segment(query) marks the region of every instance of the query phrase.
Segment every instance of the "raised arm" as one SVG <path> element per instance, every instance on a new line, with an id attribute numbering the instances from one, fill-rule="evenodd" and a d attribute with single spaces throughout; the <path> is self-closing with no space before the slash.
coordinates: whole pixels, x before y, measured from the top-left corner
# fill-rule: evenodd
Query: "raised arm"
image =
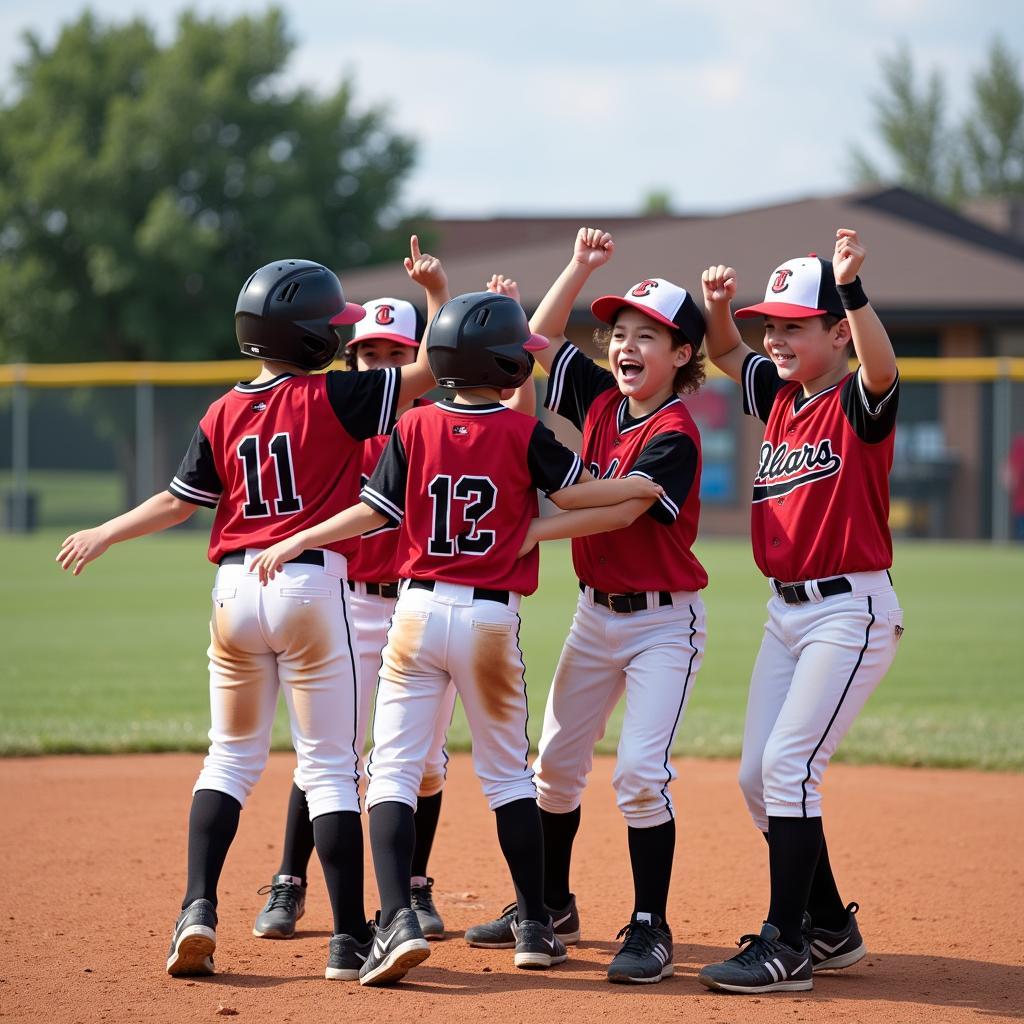
<path id="1" fill-rule="evenodd" d="M 532 375 L 506 400 L 502 403 L 507 407 L 532 417 L 536 416 L 536 385 Z M 507 295 L 520 302 L 520 291 L 516 281 L 501 274 L 496 273 L 485 283 L 485 290 L 497 294 Z"/>
<path id="2" fill-rule="evenodd" d="M 736 293 L 736 272 L 732 267 L 713 265 L 702 273 L 702 285 L 705 308 L 707 312 L 705 340 L 707 354 L 717 368 L 738 383 L 741 381 L 743 364 L 747 357 L 753 350 L 744 343 L 732 316 L 730 304 Z"/>
<path id="3" fill-rule="evenodd" d="M 861 379 L 866 391 L 873 396 L 884 396 L 896 379 L 898 370 L 894 351 L 887 332 L 860 288 L 855 285 L 867 252 L 860 243 L 856 230 L 838 228 L 833 264 L 836 283 L 839 287 L 844 304 L 862 302 L 857 308 L 846 308 L 846 313 L 857 358 L 860 364 Z M 843 295 L 843 286 L 856 286 Z"/>
<path id="4" fill-rule="evenodd" d="M 410 241 L 410 256 L 404 259 L 405 268 L 411 279 L 425 289 L 427 301 L 426 317 L 428 328 L 438 310 L 450 298 L 447 277 L 440 260 L 433 256 L 421 253 L 418 236 L 412 235 Z M 414 363 L 401 368 L 401 384 L 398 403 L 401 409 L 435 386 L 436 382 L 430 370 L 427 358 L 426 332 Z"/>
<path id="5" fill-rule="evenodd" d="M 67 537 L 63 542 L 56 559 L 63 570 L 72 569 L 72 576 L 79 575 L 86 564 L 101 556 L 112 544 L 157 532 L 184 522 L 197 510 L 197 506 L 176 497 L 167 490 L 153 496 L 135 508 L 94 528 L 79 531 Z"/>
<path id="6" fill-rule="evenodd" d="M 571 260 L 547 292 L 530 321 L 531 331 L 549 338 L 550 347 L 537 353 L 537 360 L 548 374 L 556 354 L 566 340 L 565 333 L 569 318 L 576 300 L 593 271 L 608 262 L 614 251 L 614 242 L 610 234 L 597 228 L 581 227 L 578 233 Z"/>

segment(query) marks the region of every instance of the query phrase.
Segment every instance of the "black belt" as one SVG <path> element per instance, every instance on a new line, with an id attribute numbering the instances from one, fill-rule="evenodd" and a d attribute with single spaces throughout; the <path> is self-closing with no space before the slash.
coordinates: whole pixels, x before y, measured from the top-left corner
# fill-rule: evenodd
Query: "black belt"
<path id="1" fill-rule="evenodd" d="M 285 564 L 295 563 L 313 565 L 325 567 L 325 559 L 323 551 L 317 550 L 302 551 L 298 556 L 290 560 Z M 220 566 L 239 564 L 245 564 L 245 550 L 226 553 L 219 561 Z"/>
<path id="2" fill-rule="evenodd" d="M 592 588 L 592 594 L 594 603 L 605 607 L 614 612 L 621 614 L 644 610 L 654 607 L 664 607 L 673 605 L 671 593 L 666 591 L 652 592 L 657 594 L 657 605 L 651 604 L 648 592 L 620 593 L 610 594 Z M 581 590 L 585 590 L 585 585 L 581 581 L 580 586 Z"/>
<path id="3" fill-rule="evenodd" d="M 510 601 L 510 593 L 506 590 L 497 590 L 485 588 L 473 587 L 473 599 L 491 601 L 508 605 Z M 431 579 L 411 579 L 407 586 L 412 589 L 422 589 L 431 591 L 435 590 L 435 581 Z"/>
<path id="4" fill-rule="evenodd" d="M 377 583 L 375 582 L 367 582 L 363 584 L 366 594 L 373 596 L 378 596 L 388 598 L 397 598 L 399 590 L 399 586 L 398 582 Z M 357 581 L 348 579 L 348 586 L 351 591 L 357 590 Z"/>
<path id="5" fill-rule="evenodd" d="M 811 602 L 813 598 L 807 590 L 807 583 L 803 582 L 790 584 L 785 584 L 773 579 L 772 584 L 778 595 L 788 604 L 792 605 Z M 823 598 L 852 592 L 853 588 L 852 584 L 848 578 L 842 576 L 833 578 L 813 581 L 818 591 Z"/>

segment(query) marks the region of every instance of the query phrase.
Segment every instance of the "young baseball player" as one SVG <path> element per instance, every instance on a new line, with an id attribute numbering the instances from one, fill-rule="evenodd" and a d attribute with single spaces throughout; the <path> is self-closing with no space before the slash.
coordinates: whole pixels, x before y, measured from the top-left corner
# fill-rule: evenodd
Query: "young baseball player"
<path id="1" fill-rule="evenodd" d="M 356 751 L 363 751 L 386 636 L 397 597 L 399 556 L 397 529 L 391 528 L 362 539 L 348 561 L 349 606 L 355 635 L 360 697 L 356 733 Z M 314 842 L 306 797 L 296 777 L 289 796 L 281 864 L 268 887 L 260 891 L 269 895 L 253 926 L 254 936 L 270 938 L 291 938 L 295 933 L 297 921 L 304 915 L 307 883 L 306 873 Z M 451 685 L 441 705 L 418 797 L 416 812 L 416 839 L 411 882 L 412 903 L 426 938 L 442 939 L 445 926 L 432 898 L 433 881 L 426 869 L 437 828 L 448 759 L 445 744 L 457 692 Z M 364 304 L 365 317 L 356 324 L 344 354 L 350 370 L 358 372 L 410 365 L 415 361 L 423 330 L 422 316 L 411 302 L 384 296 Z M 367 481 L 387 444 L 388 434 L 380 434 L 363 442 L 361 482 Z"/>
<path id="2" fill-rule="evenodd" d="M 262 267 L 245 282 L 235 308 L 235 329 L 241 352 L 263 363 L 254 381 L 237 384 L 205 413 L 169 489 L 99 527 L 66 538 L 56 560 L 77 575 L 112 544 L 184 522 L 200 505 L 216 509 L 209 547 L 209 559 L 219 566 L 213 588 L 209 656 L 212 725 L 210 750 L 194 788 L 188 835 L 188 877 L 181 913 L 174 927 L 165 969 L 173 976 L 213 973 L 218 879 L 247 797 L 265 765 L 279 687 L 284 690 L 299 767 L 334 916 L 326 978 L 354 980 L 370 946 L 363 908 L 362 836 L 358 792 L 358 755 L 354 745 L 357 716 L 357 693 L 346 580 L 347 543 L 326 544 L 287 561 L 272 588 L 261 587 L 258 576 L 248 573 L 245 562 L 295 529 L 347 507 L 358 493 L 362 442 L 389 429 L 397 410 L 434 384 L 424 357 L 412 366 L 355 374 L 310 375 L 330 364 L 340 343 L 332 325 L 354 323 L 364 316 L 362 308 L 346 303 L 337 277 L 324 266 L 304 260 L 285 260 Z M 420 253 L 414 236 L 407 271 L 428 289 L 428 299 L 436 306 L 447 288 L 439 262 Z"/>
<path id="3" fill-rule="evenodd" d="M 755 825 L 768 839 L 771 892 L 769 911 L 759 934 L 741 937 L 742 952 L 729 960 L 703 968 L 698 977 L 708 988 L 745 993 L 812 989 L 812 971 L 848 967 L 867 953 L 854 916 L 857 904 L 843 905 L 833 876 L 822 825 L 820 783 L 833 753 L 893 661 L 904 619 L 891 583 L 892 546 L 887 523 L 898 391 L 897 363 L 888 335 L 869 303 L 857 275 L 866 255 L 855 231 L 839 229 L 832 263 L 815 255 L 786 261 L 771 273 L 763 303 L 736 311 L 737 318 L 764 316 L 764 356 L 745 346 L 729 313 L 737 279 L 731 267 L 712 266 L 702 276 L 708 316 L 708 351 L 716 365 L 741 385 L 744 411 L 766 423 L 753 489 L 751 525 L 755 562 L 769 580 L 768 620 L 750 684 L 739 782 Z M 860 366 L 851 374 L 848 363 L 851 342 Z"/>
<path id="4" fill-rule="evenodd" d="M 605 295 L 591 309 L 608 326 L 599 337 L 607 342 L 610 371 L 601 368 L 565 339 L 565 328 L 575 301 L 592 272 L 610 259 L 615 246 L 609 233 L 585 227 L 578 232 L 572 259 L 545 297 L 530 326 L 553 341 L 537 358 L 550 375 L 546 405 L 581 429 L 583 461 L 597 478 L 653 480 L 664 493 L 615 532 L 572 540 L 573 563 L 581 584 L 577 608 L 550 690 L 535 769 L 545 846 L 545 901 L 565 942 L 578 942 L 581 927 L 569 881 L 572 846 L 580 822 L 581 799 L 592 764 L 592 751 L 620 697 L 626 701 L 614 780 L 618 804 L 626 820 L 635 898 L 629 922 L 618 935 L 625 941 L 607 969 L 610 982 L 655 983 L 672 973 L 673 945 L 667 910 L 675 837 L 674 810 L 667 786 L 676 776 L 669 754 L 703 658 L 706 614 L 699 594 L 708 577 L 691 549 L 698 526 L 701 459 L 699 433 L 680 395 L 696 390 L 702 382 L 703 316 L 689 292 L 661 278 L 641 280 L 623 296 Z M 508 910 L 496 920 L 467 930 L 466 940 L 475 946 L 500 947 L 510 943 Z M 536 523 L 530 540 L 574 535 L 578 512 Z"/>
<path id="5" fill-rule="evenodd" d="M 529 755 L 524 669 L 518 638 L 520 599 L 537 588 L 538 552 L 517 558 L 536 508 L 537 487 L 559 504 L 584 472 L 579 457 L 558 443 L 546 426 L 499 403 L 531 376 L 534 353 L 548 344 L 532 334 L 521 306 L 510 297 L 482 292 L 459 296 L 444 305 L 431 325 L 426 344 L 431 367 L 440 385 L 456 388 L 455 399 L 408 412 L 397 425 L 359 505 L 262 553 L 253 567 L 270 580 L 282 563 L 307 547 L 389 524 L 401 524 L 400 544 L 408 553 L 400 574 L 404 578 L 385 648 L 377 697 L 367 799 L 371 839 L 381 907 L 374 943 L 360 974 L 361 984 L 380 985 L 398 980 L 430 954 L 410 901 L 409 884 L 416 798 L 438 708 L 450 681 L 457 687 L 472 731 L 474 765 L 497 821 L 498 837 L 516 888 L 517 914 L 513 925 L 516 967 L 545 968 L 568 957 L 543 903 L 542 836 Z M 593 505 L 603 501 L 648 505 L 661 490 L 647 478 L 582 484 Z M 620 504 L 604 510 L 610 523 L 622 514 Z"/>

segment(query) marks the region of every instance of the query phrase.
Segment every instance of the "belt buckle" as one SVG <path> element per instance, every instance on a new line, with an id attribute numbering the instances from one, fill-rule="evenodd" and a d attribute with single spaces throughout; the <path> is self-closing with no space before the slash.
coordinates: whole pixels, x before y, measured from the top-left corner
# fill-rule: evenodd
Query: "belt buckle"
<path id="1" fill-rule="evenodd" d="M 608 606 L 610 610 L 617 614 L 630 614 L 634 609 L 630 606 L 621 609 L 613 606 L 616 599 L 620 599 L 629 605 L 629 601 L 630 595 L 623 593 L 615 593 L 617 594 L 608 593 Z"/>
<path id="2" fill-rule="evenodd" d="M 781 586 L 780 593 L 785 603 L 789 605 L 797 605 L 805 602 L 805 595 L 803 586 L 798 584 L 787 584 Z"/>

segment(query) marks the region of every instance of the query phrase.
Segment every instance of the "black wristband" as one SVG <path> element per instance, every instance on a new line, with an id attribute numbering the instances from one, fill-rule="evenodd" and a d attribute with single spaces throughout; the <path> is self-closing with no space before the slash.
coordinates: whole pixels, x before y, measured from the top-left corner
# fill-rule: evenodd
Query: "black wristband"
<path id="1" fill-rule="evenodd" d="M 857 310 L 868 304 L 869 301 L 865 293 L 859 275 L 854 281 L 846 284 L 837 284 L 836 287 L 844 309 L 848 311 Z"/>

